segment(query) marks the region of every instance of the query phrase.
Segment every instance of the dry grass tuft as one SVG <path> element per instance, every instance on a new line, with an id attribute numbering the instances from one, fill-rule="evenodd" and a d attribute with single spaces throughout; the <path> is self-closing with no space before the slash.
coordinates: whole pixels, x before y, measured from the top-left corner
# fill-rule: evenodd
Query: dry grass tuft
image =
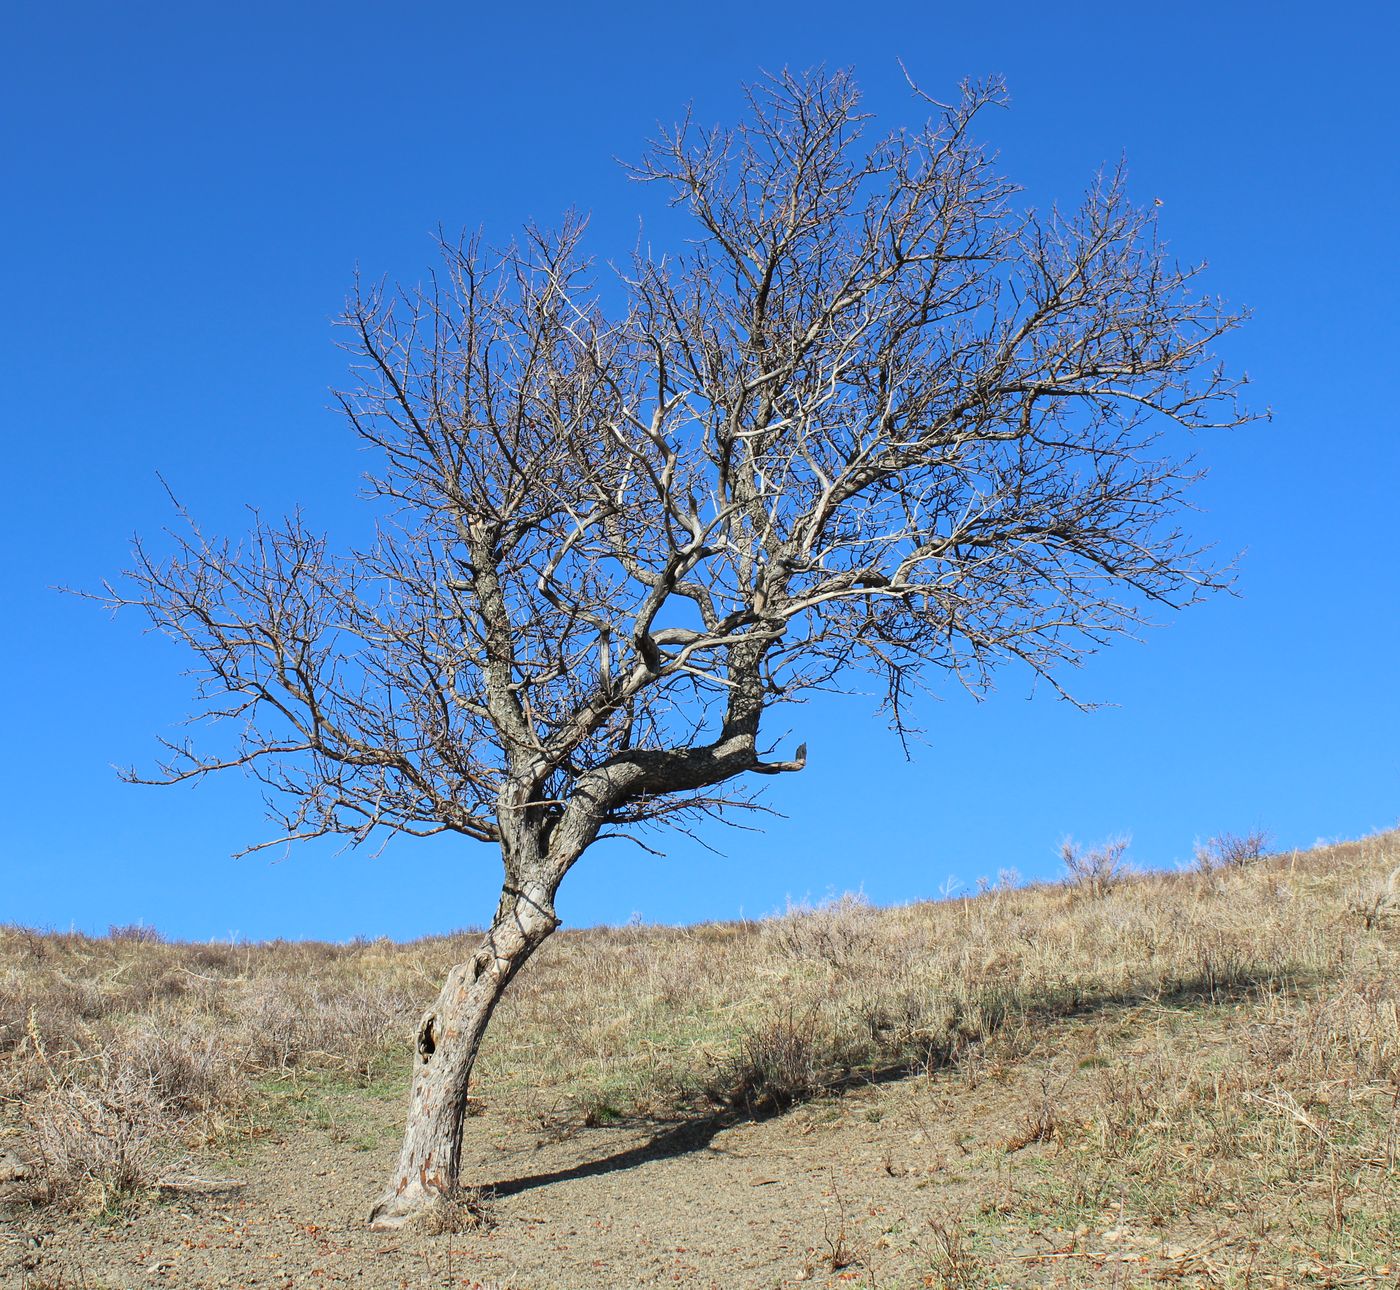
<path id="1" fill-rule="evenodd" d="M 880 918 L 863 895 L 847 893 L 815 906 L 807 904 L 790 906 L 785 914 L 765 921 L 762 928 L 764 942 L 780 958 L 824 964 L 841 971 L 857 970 L 862 961 L 878 949 L 880 938 Z"/>
<path id="2" fill-rule="evenodd" d="M 739 1035 L 736 1050 L 720 1060 L 709 1088 L 710 1097 L 724 1106 L 741 1107 L 750 1115 L 777 1112 L 813 1096 L 830 1080 L 833 1040 L 824 1030 L 823 1019 L 811 1012 L 801 1016 L 791 1007 L 785 1013 L 753 1023 Z"/>
<path id="3" fill-rule="evenodd" d="M 423 1222 L 424 1230 L 433 1235 L 454 1235 L 491 1230 L 497 1226 L 493 1193 L 488 1189 L 463 1186 L 452 1194 L 442 1198 L 425 1214 Z"/>

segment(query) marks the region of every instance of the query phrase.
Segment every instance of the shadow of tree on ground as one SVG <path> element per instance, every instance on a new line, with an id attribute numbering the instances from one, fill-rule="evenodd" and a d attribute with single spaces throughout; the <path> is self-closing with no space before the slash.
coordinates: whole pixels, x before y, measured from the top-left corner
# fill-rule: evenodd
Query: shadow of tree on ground
<path id="1" fill-rule="evenodd" d="M 719 1133 L 742 1123 L 762 1123 L 821 1096 L 840 1095 L 859 1087 L 873 1087 L 956 1067 L 967 1053 L 1005 1028 L 1006 1017 L 985 1033 L 960 1044 L 934 1048 L 916 1060 L 909 1057 L 856 1071 L 843 1071 L 822 1082 L 809 1098 L 781 1105 L 730 1105 L 697 1112 L 678 1119 L 622 1122 L 613 1128 L 624 1129 L 651 1125 L 658 1129 L 650 1139 L 637 1145 L 565 1168 L 522 1176 L 486 1185 L 483 1190 L 500 1199 L 542 1187 L 595 1177 L 705 1150 Z M 1228 981 L 1213 972 L 1183 980 L 1167 991 L 1106 993 L 1069 999 L 1060 1003 L 1014 1015 L 1030 1023 L 1048 1024 L 1127 1010 L 1147 1004 L 1162 1006 L 1218 1006 L 1243 1001 L 1256 989 L 1267 986 L 1307 987 L 1319 983 L 1312 975 L 1277 971 L 1235 973 Z"/>

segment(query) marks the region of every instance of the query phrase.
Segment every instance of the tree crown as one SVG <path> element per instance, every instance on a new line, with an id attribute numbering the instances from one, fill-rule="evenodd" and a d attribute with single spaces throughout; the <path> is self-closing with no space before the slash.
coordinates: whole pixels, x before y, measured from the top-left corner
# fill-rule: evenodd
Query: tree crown
<path id="1" fill-rule="evenodd" d="M 452 830 L 510 848 L 519 822 L 571 825 L 575 849 L 608 828 L 719 810 L 744 799 L 743 774 L 796 769 L 804 757 L 771 762 L 758 740 L 764 709 L 872 672 L 881 678 L 891 723 L 904 732 L 911 689 L 946 672 L 979 691 L 998 662 L 1017 660 L 1048 679 L 1114 635 L 1136 629 L 1151 603 L 1180 605 L 1221 584 L 1174 522 L 1195 472 L 1171 431 L 1238 424 L 1237 385 L 1212 363 L 1211 345 L 1241 317 L 1193 288 L 1198 269 L 1177 267 L 1156 237 L 1154 216 L 1128 201 L 1121 171 L 1098 177 L 1076 211 L 1026 212 L 971 129 L 1001 87 L 971 85 L 920 128 L 876 137 L 848 73 L 781 74 L 750 87 L 747 120 L 734 130 L 701 130 L 688 118 L 658 136 L 630 172 L 692 217 L 698 236 L 675 255 L 639 250 L 602 293 L 576 218 L 493 253 L 478 238 L 443 246 L 443 269 L 421 289 L 357 288 L 343 319 L 357 364 L 339 403 L 355 433 L 378 454 L 369 489 L 388 504 L 373 544 L 340 553 L 299 519 L 259 523 L 242 544 L 212 541 L 191 525 L 167 559 L 139 550 L 131 589 L 111 592 L 195 651 L 205 717 L 239 719 L 240 744 L 222 755 L 171 745 L 164 780 L 248 765 L 271 787 L 287 837 Z"/>

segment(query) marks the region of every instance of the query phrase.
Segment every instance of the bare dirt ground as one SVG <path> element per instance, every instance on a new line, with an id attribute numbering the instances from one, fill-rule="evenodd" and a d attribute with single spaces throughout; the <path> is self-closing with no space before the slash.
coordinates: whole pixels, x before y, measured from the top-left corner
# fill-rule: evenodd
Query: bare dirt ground
<path id="1" fill-rule="evenodd" d="M 197 1162 L 206 1174 L 239 1180 L 237 1188 L 184 1191 L 104 1225 L 38 1210 L 13 1226 L 0 1253 L 12 1284 L 34 1290 L 62 1287 L 474 1287 L 528 1290 L 679 1285 L 688 1287 L 1146 1285 L 1400 1285 L 1400 1268 L 1366 1240 L 1363 1263 L 1325 1253 L 1317 1236 L 1331 1201 L 1326 1168 L 1300 1169 L 1276 1189 L 1254 1188 L 1250 1205 L 1224 1200 L 1226 1165 L 1179 1142 L 1180 1170 L 1144 1175 L 1133 1159 L 1106 1175 L 1090 1129 L 1112 1072 L 1143 1069 L 1217 1049 L 1227 1060 L 1241 1030 L 1260 1024 L 1257 1002 L 1207 1007 L 1140 1006 L 1058 1023 L 1019 1051 L 980 1050 L 959 1068 L 857 1088 L 758 1122 L 732 1117 L 539 1132 L 490 1106 L 470 1122 L 465 1174 L 490 1188 L 483 1222 L 458 1231 L 371 1233 L 363 1219 L 391 1162 L 400 1106 L 388 1095 L 315 1101 L 276 1132 Z M 1342 1196 L 1340 1222 L 1360 1231 L 1380 1224 L 1400 1238 L 1392 1117 L 1389 1166 L 1377 1141 L 1376 1167 L 1389 1175 L 1362 1205 Z"/>

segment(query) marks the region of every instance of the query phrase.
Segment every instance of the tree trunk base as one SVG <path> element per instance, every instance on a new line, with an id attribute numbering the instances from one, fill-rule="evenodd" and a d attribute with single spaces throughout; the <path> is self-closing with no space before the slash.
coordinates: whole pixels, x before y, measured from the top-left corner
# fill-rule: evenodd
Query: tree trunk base
<path id="1" fill-rule="evenodd" d="M 434 1187 L 427 1187 L 418 1182 L 414 1182 L 401 1191 L 388 1193 L 379 1200 L 370 1213 L 369 1224 L 372 1230 L 387 1231 L 396 1230 L 425 1217 L 444 1200 L 443 1192 Z"/>

